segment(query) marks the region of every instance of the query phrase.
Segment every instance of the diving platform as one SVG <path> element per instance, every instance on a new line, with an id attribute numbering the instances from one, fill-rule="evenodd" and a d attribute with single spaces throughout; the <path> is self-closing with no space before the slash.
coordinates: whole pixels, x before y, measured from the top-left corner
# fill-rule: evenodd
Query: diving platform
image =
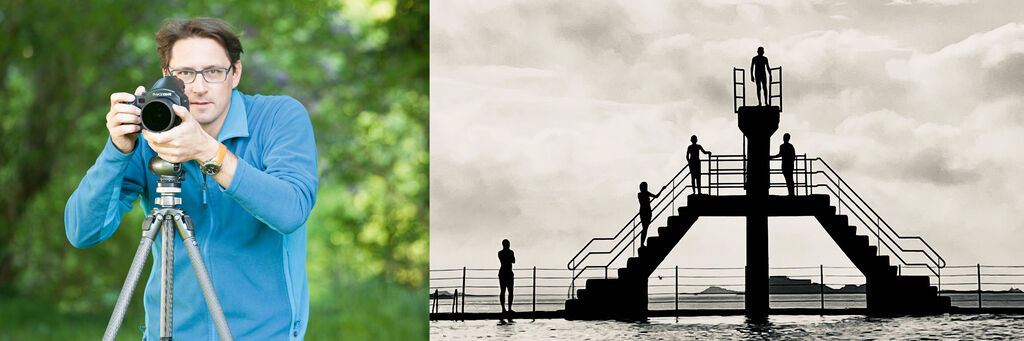
<path id="1" fill-rule="evenodd" d="M 641 319 L 649 315 L 647 308 L 648 279 L 699 218 L 706 217 L 744 217 L 746 225 L 746 265 L 744 275 L 744 312 L 753 319 L 764 319 L 772 311 L 769 307 L 768 217 L 813 217 L 865 277 L 867 312 L 874 315 L 903 314 L 932 314 L 948 312 L 951 306 L 949 297 L 939 296 L 930 275 L 902 275 L 899 265 L 924 267 L 937 279 L 946 261 L 921 237 L 899 235 L 825 160 L 798 155 L 774 168 L 772 164 L 781 160 L 771 158 L 770 138 L 778 129 L 782 109 L 781 68 L 775 68 L 778 92 L 770 91 L 767 106 L 746 106 L 744 96 L 734 94 L 734 111 L 737 115 L 737 124 L 744 137 L 743 155 L 711 155 L 708 160 L 705 173 L 689 172 L 687 164 L 665 186 L 672 189 L 652 207 L 651 229 L 658 232 L 639 243 L 639 215 L 635 216 L 612 237 L 593 238 L 566 265 L 574 273 L 564 315 L 569 319 Z M 734 85 L 743 85 L 735 79 L 744 80 L 743 69 L 734 69 Z M 788 195 L 782 196 L 771 193 L 773 188 L 786 188 Z M 589 272 L 604 271 L 604 278 L 583 275 Z M 608 241 L 616 241 L 610 249 L 596 249 Z M 654 223 L 664 214 L 665 226 L 655 227 Z M 585 286 L 576 288 L 578 278 L 585 278 Z M 647 244 L 631 252 L 625 252 L 638 244 Z M 789 178 L 784 182 L 776 181 L 784 175 Z M 625 265 L 619 260 L 625 253 Z"/>
<path id="2" fill-rule="evenodd" d="M 712 195 L 703 194 L 699 195 L 689 195 L 687 200 L 688 206 L 678 208 L 682 210 L 692 210 L 700 212 L 701 217 L 740 217 L 755 214 L 763 214 L 770 217 L 782 217 L 813 216 L 820 212 L 820 208 L 828 206 L 830 199 L 828 194 L 801 195 L 797 196 L 775 195 L 770 195 L 755 200 L 745 195 Z"/>

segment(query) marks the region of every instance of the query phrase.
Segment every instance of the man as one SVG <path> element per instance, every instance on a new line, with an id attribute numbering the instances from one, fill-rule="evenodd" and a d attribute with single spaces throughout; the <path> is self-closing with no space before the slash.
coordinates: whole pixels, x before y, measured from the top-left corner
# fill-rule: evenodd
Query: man
<path id="1" fill-rule="evenodd" d="M 701 170 L 699 153 L 702 152 L 710 156 L 712 152 L 704 150 L 702 146 L 696 143 L 698 140 L 696 135 L 691 135 L 691 145 L 687 148 L 686 157 L 690 171 L 691 183 L 694 194 L 701 194 L 700 189 L 700 182 Z"/>
<path id="2" fill-rule="evenodd" d="M 174 113 L 182 119 L 181 124 L 165 132 L 140 131 L 140 109 L 127 103 L 136 97 L 124 92 L 112 93 L 106 118 L 110 139 L 67 203 L 65 213 L 66 235 L 74 247 L 90 247 L 113 235 L 121 219 L 140 195 L 146 212 L 153 208 L 157 177 L 147 171 L 147 162 L 153 155 L 182 166 L 185 178 L 181 185 L 182 208 L 194 221 L 198 246 L 234 337 L 243 340 L 302 340 L 308 324 L 309 297 L 305 266 L 306 248 L 306 220 L 314 204 L 318 180 L 315 144 L 309 115 L 299 102 L 287 96 L 245 95 L 236 89 L 242 76 L 241 43 L 228 24 L 216 18 L 199 18 L 168 22 L 155 34 L 164 75 L 173 75 L 183 80 L 190 107 L 173 106 Z M 180 237 L 175 239 L 173 337 L 183 340 L 214 340 L 217 333 Z M 158 340 L 160 273 L 155 267 L 148 279 L 144 296 L 146 315 L 146 340 Z M 153 244 L 154 265 L 161 262 L 160 239 Z M 134 91 L 136 96 L 146 90 L 141 86 Z"/>
<path id="3" fill-rule="evenodd" d="M 793 145 L 789 143 L 791 137 L 789 133 L 785 133 L 783 137 L 784 143 L 779 148 L 779 153 L 769 157 L 772 158 L 777 158 L 781 157 L 783 174 L 785 178 L 789 197 L 790 196 L 795 196 L 793 174 L 795 159 L 795 149 Z"/>
<path id="4" fill-rule="evenodd" d="M 505 239 L 502 242 L 503 249 L 498 252 L 498 256 L 500 264 L 499 274 L 498 272 L 500 291 L 499 300 L 501 305 L 502 313 L 513 313 L 512 307 L 513 303 L 514 275 L 512 270 L 512 266 L 515 262 L 514 252 L 510 248 L 510 244 L 509 240 Z M 508 295 L 508 310 L 505 309 L 505 295 L 507 289 Z"/>
<path id="5" fill-rule="evenodd" d="M 765 101 L 769 106 L 771 105 L 769 96 L 770 68 L 767 57 L 763 56 L 764 52 L 763 47 L 758 47 L 757 51 L 758 55 L 753 57 L 750 68 L 752 82 L 756 84 L 758 103 L 759 107 L 762 105 L 761 96 L 763 90 Z"/>

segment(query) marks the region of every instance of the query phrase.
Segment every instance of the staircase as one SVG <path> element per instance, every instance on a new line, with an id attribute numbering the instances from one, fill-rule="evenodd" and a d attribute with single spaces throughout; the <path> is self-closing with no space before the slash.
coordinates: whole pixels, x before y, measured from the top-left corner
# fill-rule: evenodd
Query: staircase
<path id="1" fill-rule="evenodd" d="M 614 238 L 594 238 L 567 265 L 575 273 L 566 305 L 567 319 L 620 319 L 629 320 L 645 318 L 647 313 L 647 279 L 678 243 L 700 216 L 743 216 L 755 209 L 769 216 L 813 216 L 856 267 L 861 271 L 867 281 L 867 309 L 872 315 L 901 314 L 933 314 L 948 311 L 951 299 L 938 295 L 938 288 L 931 285 L 931 276 L 901 275 L 900 269 L 889 262 L 926 268 L 938 278 L 945 261 L 920 237 L 900 236 L 820 158 L 809 159 L 803 156 L 798 158 L 795 179 L 803 195 L 791 196 L 770 196 L 763 207 L 748 205 L 746 195 L 686 195 L 687 206 L 678 207 L 676 215 L 668 217 L 665 226 L 657 227 L 657 235 L 648 237 L 647 246 L 636 250 L 635 256 L 626 258 L 625 267 L 616 268 L 616 277 L 609 277 L 608 270 L 616 260 L 637 238 L 635 233 L 623 232 L 636 227 L 635 217 Z M 720 175 L 744 175 L 733 168 L 718 166 L 723 163 L 743 163 L 743 155 L 712 156 L 706 175 L 708 187 L 718 189 L 742 189 L 742 181 L 720 181 Z M 669 182 L 671 202 L 663 198 L 653 209 L 659 215 L 665 211 L 690 186 L 682 186 L 688 174 L 685 167 Z M 604 268 L 604 278 L 586 278 L 585 288 L 575 288 L 575 280 L 588 270 Z M 588 251 L 594 242 L 601 239 L 619 241 L 609 251 Z M 614 254 L 610 261 L 602 265 L 583 265 L 590 255 Z M 908 261 L 911 254 L 921 254 L 930 263 L 916 263 Z M 915 240 L 924 245 L 920 250 L 904 247 L 908 240 Z M 851 217 L 872 235 L 859 235 Z M 815 188 L 827 190 L 828 194 L 813 194 Z M 785 187 L 784 183 L 772 183 L 772 187 Z M 895 259 L 880 252 L 891 253 Z M 652 230 L 657 219 L 652 219 Z"/>
<path id="2" fill-rule="evenodd" d="M 617 269 L 618 278 L 598 278 L 586 280 L 586 289 L 576 289 L 576 298 L 566 301 L 566 315 L 568 319 L 626 319 L 643 318 L 647 311 L 647 281 L 649 277 L 688 231 L 699 216 L 685 207 L 679 207 L 679 215 L 667 217 L 667 226 L 657 227 L 657 236 L 648 237 L 646 245 L 637 249 L 637 256 L 628 258 L 626 267 Z"/>
<path id="3" fill-rule="evenodd" d="M 929 276 L 919 276 L 899 275 L 897 266 L 890 265 L 890 258 L 885 255 L 878 255 L 878 246 L 869 245 L 870 237 L 856 234 L 856 227 L 849 225 L 849 216 L 835 213 L 836 207 L 827 205 L 827 199 L 825 204 L 817 207 L 815 217 L 833 240 L 865 277 L 867 284 L 867 306 L 870 313 L 877 314 L 927 314 L 947 311 L 951 307 L 950 297 L 939 296 L 937 287 L 931 285 Z"/>

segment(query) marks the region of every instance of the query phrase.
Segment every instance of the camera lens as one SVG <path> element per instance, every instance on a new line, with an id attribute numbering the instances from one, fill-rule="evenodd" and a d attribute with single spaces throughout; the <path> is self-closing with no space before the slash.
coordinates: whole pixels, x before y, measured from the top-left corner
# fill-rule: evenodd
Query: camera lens
<path id="1" fill-rule="evenodd" d="M 171 104 L 165 102 L 160 100 L 156 100 L 146 104 L 142 109 L 141 118 L 143 128 L 151 131 L 162 132 L 171 129 L 174 125 L 174 120 L 176 117 L 171 108 Z"/>

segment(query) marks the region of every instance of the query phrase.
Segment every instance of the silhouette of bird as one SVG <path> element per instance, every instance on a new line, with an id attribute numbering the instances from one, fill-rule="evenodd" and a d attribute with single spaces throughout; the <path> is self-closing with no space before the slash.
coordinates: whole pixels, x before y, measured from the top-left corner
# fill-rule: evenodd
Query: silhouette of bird
<path id="1" fill-rule="evenodd" d="M 662 276 L 658 276 L 658 279 L 661 280 L 662 278 Z"/>

